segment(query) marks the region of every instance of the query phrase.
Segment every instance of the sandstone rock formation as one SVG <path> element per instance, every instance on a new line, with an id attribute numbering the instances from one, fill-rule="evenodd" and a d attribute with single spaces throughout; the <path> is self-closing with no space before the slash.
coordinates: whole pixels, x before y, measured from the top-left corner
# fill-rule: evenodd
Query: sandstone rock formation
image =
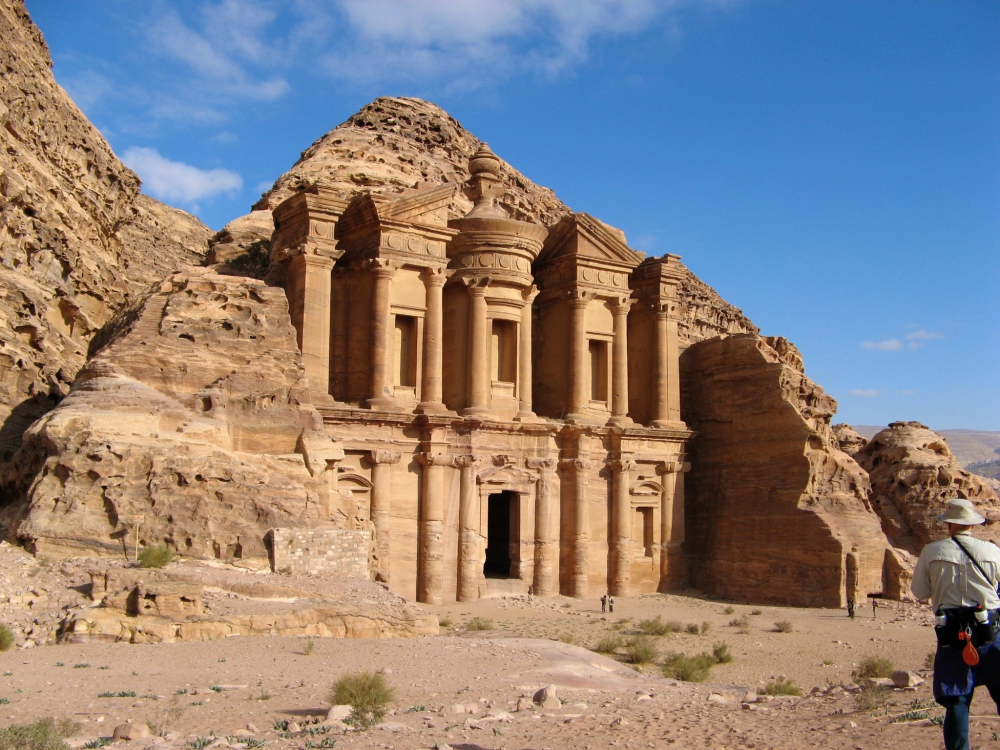
<path id="1" fill-rule="evenodd" d="M 837 402 L 805 376 L 799 351 L 785 339 L 738 335 L 709 339 L 693 345 L 681 356 L 684 419 L 697 434 L 690 444 L 691 469 L 686 482 L 686 553 L 692 585 L 713 595 L 753 601 L 802 606 L 843 606 L 851 595 L 857 600 L 872 592 L 900 593 L 905 563 L 886 542 L 868 498 L 868 477 L 851 457 L 841 451 L 829 424 Z"/>
<path id="2" fill-rule="evenodd" d="M 868 443 L 868 440 L 861 435 L 849 424 L 841 423 L 832 426 L 832 430 L 841 450 L 849 455 L 853 456 Z"/>
<path id="3" fill-rule="evenodd" d="M 269 528 L 328 525 L 326 458 L 343 456 L 338 446 L 319 432 L 319 416 L 307 402 L 305 376 L 283 292 L 255 280 L 222 276 L 203 268 L 193 268 L 168 278 L 148 296 L 120 311 L 94 338 L 91 358 L 62 403 L 30 428 L 4 479 L 9 495 L 27 499 L 4 509 L 4 525 L 35 551 L 52 554 L 133 554 L 137 526 L 141 545 L 164 542 L 186 556 L 228 559 L 255 558 L 266 564 L 265 536 Z"/>
<path id="4" fill-rule="evenodd" d="M 988 519 L 988 526 L 975 532 L 978 537 L 1000 542 L 1000 500 L 984 479 L 963 469 L 950 450 L 944 438 L 918 422 L 894 422 L 873 437 L 869 443 L 855 454 L 857 461 L 870 477 L 872 489 L 872 503 L 881 520 L 883 529 L 892 544 L 917 555 L 926 543 L 940 539 L 946 532 L 936 516 L 945 511 L 948 500 L 959 497 L 971 499 Z"/>
<path id="5" fill-rule="evenodd" d="M 139 195 L 140 180 L 115 157 L 107 143 L 53 79 L 48 48 L 25 10 L 23 0 L 0 0 L 0 186 L 0 462 L 10 458 L 24 429 L 66 394 L 85 359 L 89 339 L 125 301 L 179 263 L 199 262 L 210 230 L 190 215 Z"/>

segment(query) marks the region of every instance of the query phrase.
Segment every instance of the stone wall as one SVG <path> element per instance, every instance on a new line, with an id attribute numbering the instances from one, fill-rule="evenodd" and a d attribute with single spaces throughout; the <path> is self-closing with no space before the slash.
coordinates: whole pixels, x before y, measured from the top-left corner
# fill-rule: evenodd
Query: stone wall
<path id="1" fill-rule="evenodd" d="M 372 533 L 366 530 L 346 530 L 340 529 L 302 530 L 282 528 L 272 530 L 272 562 L 274 572 L 288 572 L 298 574 L 333 574 L 358 578 L 370 578 L 370 555 L 372 543 Z"/>

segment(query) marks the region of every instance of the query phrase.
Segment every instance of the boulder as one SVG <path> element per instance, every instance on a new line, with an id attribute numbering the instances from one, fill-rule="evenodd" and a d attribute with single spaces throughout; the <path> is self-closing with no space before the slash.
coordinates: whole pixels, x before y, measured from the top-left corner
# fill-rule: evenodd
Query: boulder
<path id="1" fill-rule="evenodd" d="M 558 697 L 555 685 L 550 684 L 543 687 L 536 691 L 533 697 L 533 703 L 547 710 L 557 710 L 561 708 L 561 702 Z"/>
<path id="2" fill-rule="evenodd" d="M 787 339 L 746 335 L 708 339 L 691 346 L 681 355 L 683 419 L 697 433 L 689 448 L 691 470 L 685 479 L 686 551 L 692 584 L 704 592 L 723 598 L 797 606 L 844 607 L 848 598 L 863 599 L 866 594 L 883 592 L 883 575 L 893 554 L 868 498 L 869 484 L 865 471 L 841 449 L 829 425 L 837 403 L 805 375 L 801 355 Z"/>
<path id="3" fill-rule="evenodd" d="M 125 723 L 115 727 L 113 731 L 113 739 L 129 741 L 149 737 L 151 733 L 148 727 L 145 723 Z"/>
<path id="4" fill-rule="evenodd" d="M 893 422 L 854 455 L 862 468 L 868 473 L 872 488 L 872 503 L 881 520 L 882 526 L 892 544 L 918 556 L 923 546 L 944 536 L 944 527 L 935 518 L 945 511 L 948 501 L 955 498 L 965 498 L 973 501 L 987 519 L 987 525 L 975 531 L 977 537 L 1000 543 L 1000 499 L 984 479 L 963 469 L 951 451 L 945 438 L 918 422 Z"/>
<path id="5" fill-rule="evenodd" d="M 902 670 L 897 670 L 893 672 L 891 679 L 895 687 L 900 688 L 915 687 L 924 684 L 925 680 L 915 673 L 910 671 Z"/>
<path id="6" fill-rule="evenodd" d="M 849 455 L 853 456 L 868 443 L 868 440 L 855 431 L 851 425 L 844 423 L 833 425 L 831 428 L 841 450 Z"/>
<path id="7" fill-rule="evenodd" d="M 343 722 L 350 717 L 353 711 L 353 707 L 349 705 L 341 705 L 333 705 L 328 711 L 326 717 L 326 721 L 331 722 Z"/>

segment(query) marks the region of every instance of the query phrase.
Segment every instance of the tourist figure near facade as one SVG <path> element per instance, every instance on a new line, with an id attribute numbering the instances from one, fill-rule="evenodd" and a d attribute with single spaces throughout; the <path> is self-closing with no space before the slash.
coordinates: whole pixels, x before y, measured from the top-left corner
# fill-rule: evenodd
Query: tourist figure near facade
<path id="1" fill-rule="evenodd" d="M 607 610 L 608 596 L 606 594 L 601 596 L 601 608 L 602 614 L 605 614 Z"/>
<path id="2" fill-rule="evenodd" d="M 986 522 L 968 499 L 955 499 L 948 503 L 947 512 L 937 518 L 947 523 L 949 538 L 925 546 L 914 570 L 912 592 L 920 600 L 930 599 L 936 616 L 935 631 L 938 641 L 934 664 L 933 689 L 935 700 L 945 708 L 944 737 L 946 750 L 969 750 L 969 712 L 975 686 L 986 685 L 995 701 L 1000 697 L 1000 646 L 995 641 L 1000 615 L 1000 600 L 997 593 L 997 585 L 1000 578 L 1000 550 L 993 543 L 975 539 L 971 533 L 971 527 Z"/>
<path id="3" fill-rule="evenodd" d="M 877 616 L 878 604 L 877 600 L 873 598 L 872 600 L 873 620 L 877 619 Z"/>
<path id="4" fill-rule="evenodd" d="M 854 599 L 849 599 L 847 605 L 848 614 L 850 619 L 855 620 L 855 603 Z"/>
<path id="5" fill-rule="evenodd" d="M 614 609 L 614 600 L 613 596 L 609 596 L 608 601 L 609 613 L 613 613 Z"/>

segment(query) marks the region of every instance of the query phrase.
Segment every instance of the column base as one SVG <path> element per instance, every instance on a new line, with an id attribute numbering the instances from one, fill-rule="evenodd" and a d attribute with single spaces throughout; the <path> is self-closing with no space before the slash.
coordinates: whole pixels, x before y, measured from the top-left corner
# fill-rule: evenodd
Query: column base
<path id="1" fill-rule="evenodd" d="M 370 398 L 365 402 L 367 407 L 372 410 L 395 411 L 400 411 L 401 408 L 397 401 L 393 398 L 387 397 L 381 397 L 379 398 Z"/>
<path id="2" fill-rule="evenodd" d="M 635 421 L 626 415 L 614 415 L 608 420 L 607 425 L 614 427 L 630 427 L 635 425 Z"/>
<path id="3" fill-rule="evenodd" d="M 513 418 L 513 421 L 518 422 L 537 422 L 541 421 L 533 411 L 518 411 Z"/>
<path id="4" fill-rule="evenodd" d="M 465 417 L 481 418 L 489 418 L 493 416 L 489 408 L 481 406 L 475 406 L 471 407 L 468 407 L 461 410 L 460 414 Z"/>
<path id="5" fill-rule="evenodd" d="M 649 426 L 653 428 L 662 429 L 685 430 L 689 429 L 684 421 L 677 420 L 653 420 Z"/>
<path id="6" fill-rule="evenodd" d="M 445 414 L 450 412 L 445 405 L 441 402 L 419 402 L 414 411 L 419 414 Z"/>

